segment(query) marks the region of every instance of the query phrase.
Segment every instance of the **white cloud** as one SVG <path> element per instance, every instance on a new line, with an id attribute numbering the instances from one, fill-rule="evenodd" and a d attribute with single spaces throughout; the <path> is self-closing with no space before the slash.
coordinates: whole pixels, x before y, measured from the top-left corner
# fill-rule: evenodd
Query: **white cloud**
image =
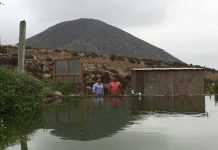
<path id="1" fill-rule="evenodd" d="M 141 25 L 151 25 L 156 24 L 162 21 L 166 13 L 165 4 L 164 0 L 137 0 L 133 1 L 129 0 L 93 0 L 89 1 L 85 0 L 46 0 L 39 0 L 35 1 L 31 0 L 8 0 L 5 6 L 0 8 L 0 19 L 5 21 L 1 21 L 0 28 L 0 33 L 2 36 L 4 43 L 16 43 L 17 41 L 19 21 L 25 19 L 27 22 L 27 37 L 31 36 L 40 32 L 51 26 L 60 22 L 82 18 L 93 18 L 101 20 L 118 27 Z"/>
<path id="2" fill-rule="evenodd" d="M 216 9 L 216 5 L 218 8 L 218 1 L 212 0 L 206 0 L 208 1 L 200 0 L 185 0 L 181 1 L 177 0 L 168 0 L 167 11 L 167 15 L 165 21 L 159 24 L 152 26 L 131 27 L 124 29 L 151 43 L 164 49 L 175 56 L 188 63 L 197 64 L 204 66 L 212 67 L 218 69 L 218 61 L 216 57 L 216 54 L 218 50 L 218 19 L 216 14 L 218 14 L 218 9 Z"/>
<path id="3" fill-rule="evenodd" d="M 0 33 L 2 40 L 5 44 L 15 44 L 18 40 L 19 21 L 25 19 L 27 22 L 27 37 L 34 35 L 57 23 L 68 20 L 71 20 L 84 17 L 85 18 L 96 18 L 123 29 L 150 43 L 162 48 L 182 60 L 188 63 L 199 64 L 204 66 L 214 67 L 218 69 L 218 62 L 216 56 L 218 45 L 218 0 L 137 0 L 133 1 L 127 0 L 94 0 L 90 1 L 84 0 L 45 0 L 47 1 L 39 0 L 35 1 L 25 0 L 1 0 L 7 5 L 3 6 L 0 6 Z"/>

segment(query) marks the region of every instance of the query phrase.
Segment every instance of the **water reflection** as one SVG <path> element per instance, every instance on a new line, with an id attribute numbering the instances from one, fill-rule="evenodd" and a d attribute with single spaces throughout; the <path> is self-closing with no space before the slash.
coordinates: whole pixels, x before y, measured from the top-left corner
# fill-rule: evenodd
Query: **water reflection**
<path id="1" fill-rule="evenodd" d="M 47 125 L 47 129 L 52 129 L 51 134 L 64 139 L 70 139 L 84 141 L 89 141 L 111 136 L 119 131 L 124 129 L 127 125 L 131 124 L 134 120 L 138 119 L 138 115 L 147 112 L 156 112 L 183 113 L 187 114 L 194 113 L 205 113 L 205 96 L 180 96 L 178 97 L 144 97 L 139 100 L 135 97 L 114 97 L 98 98 L 76 99 L 71 99 L 59 105 L 47 106 L 44 111 L 44 121 Z"/>
<path id="2" fill-rule="evenodd" d="M 44 119 L 49 129 L 55 129 L 50 133 L 65 139 L 71 139 L 85 141 L 93 140 L 101 138 L 110 136 L 120 130 L 125 126 L 132 120 L 135 118 L 129 114 L 131 114 L 131 106 L 129 102 L 118 97 L 113 98 L 97 99 L 82 99 L 84 100 L 79 99 L 69 100 L 69 102 L 59 105 L 54 108 L 50 107 L 46 108 L 44 114 Z"/>
<path id="3" fill-rule="evenodd" d="M 29 136 L 36 130 L 42 127 L 42 123 L 41 116 L 42 118 L 41 112 L 33 112 L 35 113 L 21 114 L 18 115 L 18 114 L 7 116 L 0 116 L 0 149 L 3 149 L 9 146 L 14 146 L 12 145 L 20 144 L 21 150 L 28 150 L 27 141 L 29 140 Z"/>
<path id="4" fill-rule="evenodd" d="M 192 113 L 205 113 L 205 97 L 203 96 L 179 96 L 175 97 L 145 97 L 140 101 L 135 101 L 135 105 L 137 106 L 134 106 L 135 110 L 139 112 L 151 112 L 149 111 L 156 112 L 163 112 L 167 113 L 171 112 L 178 113 L 183 113 L 187 114 Z"/>
<path id="5" fill-rule="evenodd" d="M 177 97 L 142 97 L 140 100 L 136 97 L 116 97 L 94 98 L 78 99 L 80 98 L 69 99 L 62 103 L 46 105 L 41 115 L 41 112 L 31 113 L 13 116 L 4 116 L 0 117 L 0 150 L 14 145 L 19 145 L 19 149 L 24 150 L 28 150 L 28 145 L 31 135 L 37 136 L 33 134 L 37 129 L 49 129 L 50 134 L 63 140 L 60 141 L 70 140 L 83 141 L 91 141 L 105 138 L 106 137 L 113 137 L 122 131 L 125 133 L 126 129 L 133 125 L 137 125 L 136 121 L 147 121 L 151 124 L 148 120 L 151 115 L 161 113 L 165 115 L 177 114 L 179 113 L 189 117 L 189 114 L 205 114 L 205 96 L 181 96 Z M 141 133 L 147 130 L 146 135 L 140 134 L 134 136 L 140 136 L 139 141 L 145 139 L 149 140 L 157 139 L 157 137 L 148 135 L 150 127 L 139 126 L 141 127 L 136 129 Z M 132 133 L 122 136 L 122 139 L 128 135 L 131 137 Z M 43 122 L 46 126 L 41 126 Z M 152 132 L 157 131 L 154 128 Z M 143 119 L 139 118 L 143 115 Z"/>
<path id="6" fill-rule="evenodd" d="M 218 99 L 218 95 L 215 95 L 215 104 L 217 107 Z"/>

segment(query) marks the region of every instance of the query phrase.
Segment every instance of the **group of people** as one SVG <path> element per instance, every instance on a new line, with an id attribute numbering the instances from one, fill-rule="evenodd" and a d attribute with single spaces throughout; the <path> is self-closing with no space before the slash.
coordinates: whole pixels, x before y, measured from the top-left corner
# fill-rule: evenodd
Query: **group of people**
<path id="1" fill-rule="evenodd" d="M 105 86 L 102 82 L 102 81 L 101 77 L 98 77 L 96 82 L 93 86 L 92 91 L 94 96 L 104 96 L 105 94 L 105 89 L 107 89 L 109 95 L 115 95 L 113 96 L 121 95 L 122 93 L 122 86 L 120 82 L 118 81 L 118 77 L 117 75 L 113 75 L 111 80 L 109 84 L 107 85 L 109 86 Z"/>

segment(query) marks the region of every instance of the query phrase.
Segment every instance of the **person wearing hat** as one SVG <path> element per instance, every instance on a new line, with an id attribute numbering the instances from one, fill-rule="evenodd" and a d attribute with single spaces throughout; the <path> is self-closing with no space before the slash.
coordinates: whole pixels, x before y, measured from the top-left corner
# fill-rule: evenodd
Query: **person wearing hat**
<path id="1" fill-rule="evenodd" d="M 113 75 L 112 77 L 112 81 L 110 82 L 108 86 L 108 90 L 109 94 L 114 95 L 121 95 L 122 93 L 122 86 L 120 82 L 118 80 L 118 76 L 117 75 Z"/>

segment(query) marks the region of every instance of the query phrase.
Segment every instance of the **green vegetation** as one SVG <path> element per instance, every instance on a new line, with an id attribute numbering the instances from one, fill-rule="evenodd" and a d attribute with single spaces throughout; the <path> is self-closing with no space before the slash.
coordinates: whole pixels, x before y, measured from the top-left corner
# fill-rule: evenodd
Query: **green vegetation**
<path id="1" fill-rule="evenodd" d="M 0 116 L 0 149 L 3 149 L 9 146 L 12 146 L 16 144 L 20 143 L 21 147 L 21 149 L 27 149 L 27 142 L 29 139 L 29 135 L 30 135 L 36 130 L 41 127 L 42 127 L 42 111 L 41 111 L 37 109 L 31 109 L 34 110 L 34 111 L 30 113 L 23 113 L 10 115 Z"/>
<path id="2" fill-rule="evenodd" d="M 16 71 L 11 69 L 8 69 L 4 67 L 0 67 L 0 111 L 9 113 L 12 112 L 18 113 L 23 112 L 29 112 L 33 110 L 31 109 L 38 107 L 41 99 L 41 93 L 43 89 L 42 84 L 42 82 L 29 75 L 25 73 Z"/>
<path id="3" fill-rule="evenodd" d="M 214 92 L 214 94 L 218 94 L 218 82 L 217 80 L 214 84 L 213 88 Z"/>
<path id="4" fill-rule="evenodd" d="M 206 88 L 205 87 L 206 94 L 218 94 L 218 81 L 212 82 L 211 80 L 210 82 L 206 80 L 205 84 Z"/>
<path id="5" fill-rule="evenodd" d="M 79 84 L 75 84 L 69 83 L 63 84 L 58 82 L 54 82 L 51 80 L 46 79 L 42 80 L 39 80 L 28 74 L 4 67 L 0 67 L 0 113 L 21 113 L 25 112 L 28 113 L 39 108 L 43 98 L 49 96 L 49 95 L 53 96 L 53 92 L 55 91 L 59 91 L 64 95 L 79 93 L 80 89 L 80 88 Z"/>
<path id="6" fill-rule="evenodd" d="M 77 93 L 79 88 L 78 84 L 71 84 L 73 83 L 62 84 L 58 82 L 54 82 L 48 79 L 39 80 L 28 74 L 4 67 L 0 67 L 0 134 L 0 149 L 3 149 L 7 147 L 15 144 L 20 143 L 22 149 L 27 149 L 27 142 L 29 138 L 29 135 L 42 126 L 41 122 L 42 122 L 42 100 L 50 91 L 51 95 L 54 91 L 59 91 L 66 95 L 74 93 Z"/>
<path id="7" fill-rule="evenodd" d="M 26 74 L 28 73 L 19 72 L 15 70 L 4 67 L 0 67 L 0 114 L 2 113 L 5 115 L 0 115 L 0 149 L 3 149 L 14 144 L 21 143 L 21 147 L 25 149 L 28 139 L 28 135 L 35 131 L 40 125 L 41 116 L 42 109 L 41 105 L 43 86 L 43 82 L 34 78 L 33 76 Z"/>
<path id="8" fill-rule="evenodd" d="M 46 96 L 52 96 L 52 93 L 55 91 L 59 91 L 64 95 L 77 94 L 80 92 L 80 87 L 79 83 L 74 83 L 68 82 L 70 83 L 64 83 L 64 84 L 59 82 L 55 82 L 50 79 L 46 79 L 46 78 L 42 80 L 44 89 L 43 91 L 43 95 Z"/>
<path id="9" fill-rule="evenodd" d="M 64 94 L 74 93 L 76 90 L 75 85 L 71 84 L 62 84 L 58 82 L 53 82 L 50 80 L 39 80 L 28 74 L 4 67 L 0 67 L 0 113 L 4 113 L 4 115 L 0 115 L 0 149 L 3 149 L 9 146 L 12 146 L 16 144 L 20 143 L 22 149 L 27 149 L 28 145 L 27 144 L 30 135 L 37 129 L 42 127 L 42 107 L 41 103 L 44 95 L 47 91 L 52 92 L 56 90 L 60 91 Z"/>

